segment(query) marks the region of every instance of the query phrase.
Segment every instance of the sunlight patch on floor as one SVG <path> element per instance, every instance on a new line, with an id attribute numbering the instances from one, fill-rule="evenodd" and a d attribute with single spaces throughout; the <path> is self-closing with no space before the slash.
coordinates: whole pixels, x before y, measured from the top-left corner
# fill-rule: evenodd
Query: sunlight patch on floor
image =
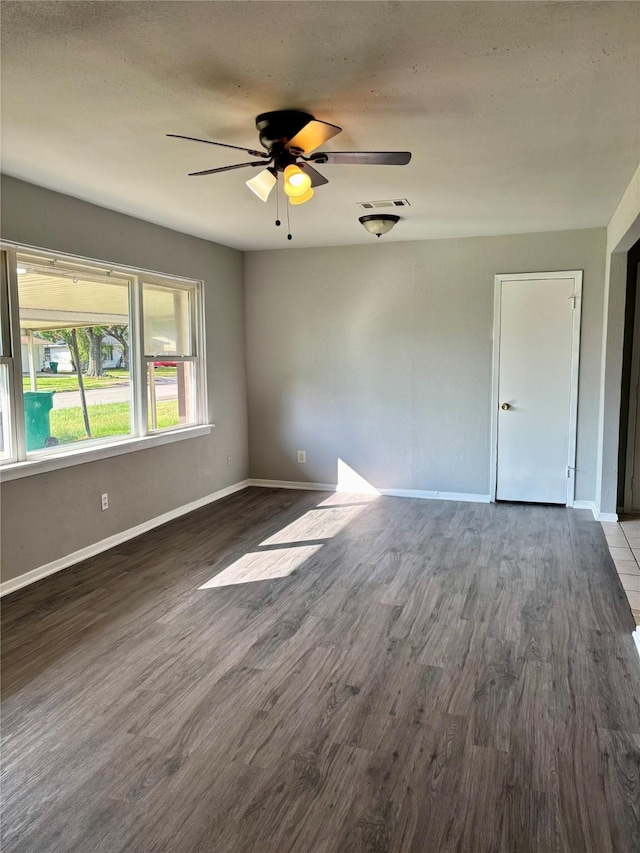
<path id="1" fill-rule="evenodd" d="M 328 506 L 311 510 L 301 517 L 261 542 L 261 546 L 275 545 L 333 538 L 362 512 L 362 506 Z"/>
<path id="2" fill-rule="evenodd" d="M 261 546 L 284 544 L 333 538 L 359 516 L 380 493 L 343 460 L 338 458 L 338 483 L 336 493 L 321 502 L 313 509 L 261 542 Z M 346 495 L 356 496 L 355 501 Z"/>
<path id="3" fill-rule="evenodd" d="M 322 544 L 300 546 L 251 552 L 242 556 L 231 565 L 213 577 L 198 589 L 209 589 L 287 577 L 323 547 Z"/>
<path id="4" fill-rule="evenodd" d="M 255 550 L 244 555 L 198 588 L 209 589 L 287 577 L 296 569 L 300 567 L 330 540 L 341 532 L 375 501 L 381 494 L 342 459 L 338 459 L 338 483 L 336 493 L 323 500 L 314 508 L 259 543 Z"/>

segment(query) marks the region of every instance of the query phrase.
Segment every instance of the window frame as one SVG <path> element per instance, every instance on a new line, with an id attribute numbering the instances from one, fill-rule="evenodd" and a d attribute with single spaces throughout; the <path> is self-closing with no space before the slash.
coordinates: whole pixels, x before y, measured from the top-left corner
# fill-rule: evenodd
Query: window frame
<path id="1" fill-rule="evenodd" d="M 0 329 L 3 347 L 0 351 L 0 364 L 8 365 L 8 400 L 10 429 L 11 455 L 0 461 L 0 482 L 151 447 L 208 434 L 215 425 L 208 422 L 208 404 L 206 366 L 206 345 L 204 321 L 204 281 L 82 257 L 23 244 L 0 241 L 2 280 L 0 284 Z M 25 436 L 22 361 L 18 293 L 17 256 L 22 254 L 57 262 L 56 267 L 94 268 L 107 277 L 110 273 L 128 280 L 129 340 L 129 365 L 131 394 L 130 417 L 130 433 L 126 436 L 94 438 L 27 453 Z M 192 337 L 192 355 L 170 360 L 194 362 L 196 383 L 195 402 L 196 422 L 153 430 L 147 427 L 147 362 L 162 360 L 157 356 L 145 356 L 143 335 L 144 325 L 143 284 L 185 290 L 190 294 L 190 329 Z"/>
<path id="2" fill-rule="evenodd" d="M 0 256 L 0 369 L 6 372 L 7 396 L 5 401 L 6 405 L 2 407 L 3 418 L 9 417 L 7 430 L 3 424 L 3 442 L 6 435 L 8 439 L 8 456 L 0 461 L 4 465 L 11 464 L 16 461 L 16 441 L 13 397 L 14 375 L 13 344 L 10 332 L 11 326 L 10 320 L 11 308 L 9 297 L 9 265 L 7 257 L 3 252 Z M 3 390 L 0 386 L 0 394 Z"/>

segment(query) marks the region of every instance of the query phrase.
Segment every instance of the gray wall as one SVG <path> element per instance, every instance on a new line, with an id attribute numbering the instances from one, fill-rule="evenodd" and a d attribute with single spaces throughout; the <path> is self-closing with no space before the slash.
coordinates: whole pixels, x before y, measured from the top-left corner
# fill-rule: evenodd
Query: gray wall
<path id="1" fill-rule="evenodd" d="M 602 358 L 602 389 L 599 414 L 598 464 L 596 494 L 596 503 L 599 513 L 616 514 L 617 505 L 618 455 L 620 428 L 621 381 L 625 302 L 626 298 L 626 254 L 640 238 L 640 165 L 624 193 L 607 227 L 607 254 L 605 266 L 604 306 Z"/>
<path id="2" fill-rule="evenodd" d="M 607 270 L 605 288 L 603 357 L 602 364 L 602 394 L 600 404 L 600 420 L 601 440 L 595 501 L 599 512 L 614 514 L 617 510 L 621 390 L 627 274 L 627 252 L 617 252 L 607 256 Z"/>
<path id="3" fill-rule="evenodd" d="M 606 233 L 604 229 L 504 237 L 399 243 L 373 242 L 368 246 L 241 253 L 9 178 L 3 178 L 2 237 L 25 244 L 205 280 L 210 419 L 217 424 L 211 435 L 5 483 L 1 493 L 2 577 L 5 581 L 251 476 L 256 478 L 334 483 L 340 458 L 377 487 L 488 494 L 493 286 L 495 273 L 584 269 L 584 287 L 578 441 L 577 500 L 594 500 L 595 491 Z M 110 492 L 110 511 L 100 512 L 99 494 Z M 302 467 L 295 462 L 295 450 L 306 449 L 309 463 Z"/>
<path id="4" fill-rule="evenodd" d="M 3 582 L 248 477 L 247 420 L 242 254 L 238 251 L 197 239 L 6 177 L 2 180 L 2 209 L 1 232 L 4 239 L 72 254 L 205 280 L 205 314 L 210 420 L 217 425 L 210 435 L 8 482 L 1 487 L 2 578 Z M 108 490 L 111 509 L 101 513 L 99 495 Z M 226 463 L 228 454 L 233 458 L 231 468 Z"/>
<path id="5" fill-rule="evenodd" d="M 584 273 L 576 499 L 593 501 L 595 494 L 606 230 L 596 229 L 531 235 L 400 243 L 373 242 L 369 246 L 248 253 L 245 262 L 245 296 L 249 414 L 250 475 L 254 478 L 335 483 L 339 458 L 376 487 L 489 494 L 490 413 L 494 274 L 582 269 Z M 307 450 L 307 466 L 296 464 L 296 449 Z"/>

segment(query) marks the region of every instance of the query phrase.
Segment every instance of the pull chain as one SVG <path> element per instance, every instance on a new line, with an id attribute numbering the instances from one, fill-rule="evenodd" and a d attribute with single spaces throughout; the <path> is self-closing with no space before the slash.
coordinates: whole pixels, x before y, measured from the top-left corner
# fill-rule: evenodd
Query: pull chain
<path id="1" fill-rule="evenodd" d="M 290 225 L 290 218 L 289 214 L 290 210 L 290 204 L 287 204 L 287 224 L 288 232 L 287 239 L 292 241 L 292 237 Z"/>

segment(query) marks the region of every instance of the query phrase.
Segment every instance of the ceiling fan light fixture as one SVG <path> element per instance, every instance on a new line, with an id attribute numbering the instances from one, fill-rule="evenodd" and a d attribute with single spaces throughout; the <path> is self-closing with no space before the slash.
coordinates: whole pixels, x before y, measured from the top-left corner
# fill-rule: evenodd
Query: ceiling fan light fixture
<path id="1" fill-rule="evenodd" d="M 297 196 L 289 196 L 289 202 L 293 205 L 298 205 L 302 204 L 306 202 L 312 198 L 314 194 L 314 190 L 310 187 L 303 195 Z"/>
<path id="2" fill-rule="evenodd" d="M 399 221 L 400 217 L 396 215 L 386 214 L 373 214 L 359 217 L 359 221 L 369 233 L 378 237 L 389 232 L 395 225 Z"/>
<path id="3" fill-rule="evenodd" d="M 246 185 L 265 203 L 268 199 L 269 195 L 276 183 L 276 177 L 270 169 L 266 168 L 261 172 L 250 180 L 246 181 Z"/>
<path id="4" fill-rule="evenodd" d="M 304 196 L 311 188 L 311 178 L 297 166 L 294 164 L 290 164 L 284 170 L 284 193 L 292 199 Z"/>
<path id="5" fill-rule="evenodd" d="M 299 110 L 286 109 L 262 113 L 255 118 L 261 144 L 266 151 L 260 151 L 223 142 L 170 133 L 169 137 L 246 152 L 256 160 L 189 172 L 190 177 L 202 177 L 249 167 L 261 167 L 260 173 L 245 183 L 253 193 L 266 203 L 281 174 L 285 198 L 293 205 L 304 204 L 313 197 L 315 188 L 328 184 L 327 178 L 314 167 L 321 165 L 370 165 L 405 166 L 411 161 L 411 151 L 357 151 L 353 152 L 317 151 L 318 147 L 341 132 L 340 127 L 316 119 L 309 113 Z M 360 220 L 369 232 L 379 237 L 391 229 L 400 217 L 380 214 L 361 217 Z M 282 225 L 276 208 L 276 226 Z M 362 205 L 368 208 L 379 205 Z"/>

